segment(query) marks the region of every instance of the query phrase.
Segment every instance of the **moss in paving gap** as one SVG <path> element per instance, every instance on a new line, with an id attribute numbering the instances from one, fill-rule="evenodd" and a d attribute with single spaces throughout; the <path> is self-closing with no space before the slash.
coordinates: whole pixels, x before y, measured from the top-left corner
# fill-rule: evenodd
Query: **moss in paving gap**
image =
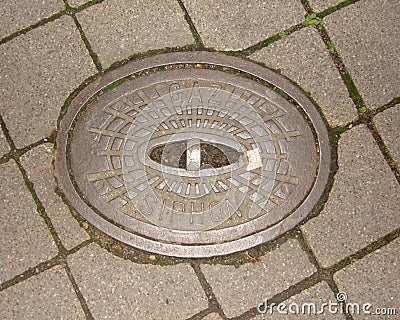
<path id="1" fill-rule="evenodd" d="M 303 6 L 304 10 L 305 10 L 307 15 L 309 15 L 313 13 L 312 7 L 311 6 L 308 1 L 309 0 L 300 0 L 300 1 Z"/>
<path id="2" fill-rule="evenodd" d="M 96 54 L 91 46 L 89 41 L 84 32 L 82 27 L 74 13 L 70 13 L 69 15 L 73 18 L 75 24 L 80 34 L 81 38 L 85 45 L 85 46 L 89 53 L 99 73 L 103 73 L 103 68 L 101 64 L 100 60 L 97 54 Z"/>
<path id="3" fill-rule="evenodd" d="M 0 283 L 0 292 L 23 281 L 28 279 L 41 273 L 52 268 L 57 265 L 61 265 L 63 257 L 59 255 L 56 256 L 46 261 L 42 262 L 35 266 L 29 268 L 25 271 L 18 275 L 2 283 Z"/>
<path id="4" fill-rule="evenodd" d="M 29 26 L 13 33 L 12 34 L 5 37 L 0 40 L 0 45 L 5 43 L 23 34 L 25 34 L 30 31 L 36 28 L 44 25 L 50 22 L 54 21 L 58 19 L 67 13 L 67 10 L 63 10 L 59 12 L 41 20 L 36 23 Z"/>
<path id="5" fill-rule="evenodd" d="M 204 44 L 199 33 L 196 28 L 189 14 L 189 13 L 182 0 L 177 0 L 184 14 L 185 19 L 187 22 L 189 26 L 191 32 L 195 40 L 196 46 L 198 48 L 205 48 Z"/>
<path id="6" fill-rule="evenodd" d="M 9 133 L 5 123 L 1 115 L 0 116 L 0 124 L 7 142 L 8 142 L 13 153 L 12 156 L 22 175 L 25 185 L 28 189 L 31 194 L 36 206 L 37 211 L 44 221 L 50 232 L 54 240 L 60 255 L 65 254 L 66 250 L 61 241 L 51 221 L 46 212 L 44 207 L 39 198 L 34 188 L 34 184 L 29 180 L 28 175 L 26 171 L 22 165 L 20 161 L 19 156 L 17 153 L 17 149 Z"/>
<path id="7" fill-rule="evenodd" d="M 305 26 L 301 23 L 296 25 L 295 25 L 288 28 L 278 33 L 271 36 L 266 39 L 259 42 L 245 49 L 237 51 L 238 52 L 242 53 L 243 55 L 248 56 L 265 47 L 279 40 L 288 36 L 294 32 L 299 30 L 303 28 Z"/>
<path id="8" fill-rule="evenodd" d="M 15 160 L 20 171 L 22 175 L 26 186 L 30 192 L 35 203 L 37 211 L 44 221 L 51 234 L 56 245 L 58 249 L 60 255 L 64 255 L 67 251 L 57 233 L 50 218 L 48 216 L 45 209 L 34 188 L 34 183 L 29 180 L 28 175 L 26 171 L 23 167 L 19 159 L 13 159 Z"/>
<path id="9" fill-rule="evenodd" d="M 316 14 L 318 13 L 313 13 L 309 15 L 308 15 L 304 21 L 301 23 L 305 26 L 314 26 L 321 30 L 322 26 L 322 19 Z"/>
<path id="10" fill-rule="evenodd" d="M 356 3 L 361 0 L 346 0 L 332 7 L 328 8 L 324 10 L 318 14 L 319 17 L 323 18 L 333 13 L 350 5 Z"/>
<path id="11" fill-rule="evenodd" d="M 334 63 L 339 72 L 342 79 L 353 102 L 357 108 L 360 114 L 364 113 L 368 110 L 365 110 L 366 106 L 355 84 L 342 59 L 337 52 L 332 41 L 329 36 L 327 31 L 321 23 L 321 28 L 317 28 L 320 35 L 327 48 Z"/>
<path id="12" fill-rule="evenodd" d="M 396 97 L 389 102 L 380 107 L 379 107 L 374 110 L 370 110 L 373 116 L 393 107 L 398 104 L 400 104 L 400 97 Z"/>
<path id="13" fill-rule="evenodd" d="M 331 154 L 331 159 L 330 170 L 327 183 L 324 191 L 317 203 L 311 212 L 304 220 L 300 225 L 301 226 L 307 223 L 310 219 L 314 218 L 319 215 L 324 208 L 327 202 L 335 180 L 335 176 L 339 168 L 338 163 L 338 144 L 341 134 L 347 131 L 347 126 L 339 126 L 334 128 L 328 128 L 328 135 L 330 140 Z"/>
<path id="14" fill-rule="evenodd" d="M 375 125 L 372 120 L 369 120 L 366 124 L 373 137 L 386 161 L 394 175 L 398 183 L 400 184 L 400 171 L 396 163 L 392 157 L 388 149 L 384 143 Z"/>

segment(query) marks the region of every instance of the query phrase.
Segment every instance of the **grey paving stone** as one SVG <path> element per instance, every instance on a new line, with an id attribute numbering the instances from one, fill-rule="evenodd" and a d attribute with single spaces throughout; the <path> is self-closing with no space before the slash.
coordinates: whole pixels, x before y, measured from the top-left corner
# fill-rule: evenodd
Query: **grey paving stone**
<path id="1" fill-rule="evenodd" d="M 396 106 L 383 112 L 379 114 L 374 118 L 374 122 L 383 140 L 391 155 L 400 167 L 400 105 L 396 105 Z"/>
<path id="2" fill-rule="evenodd" d="M 206 316 L 201 319 L 203 320 L 222 320 L 222 318 L 216 313 L 213 313 L 209 314 Z"/>
<path id="3" fill-rule="evenodd" d="M 41 0 L 27 0 L 23 1 L 7 0 L 2 0 L 0 8 L 0 38 L 4 37 L 29 26 L 39 21 L 44 18 L 51 16 L 53 14 L 66 9 L 62 0 L 49 0 L 45 1 Z"/>
<path id="4" fill-rule="evenodd" d="M 8 142 L 7 142 L 3 132 L 0 128 L 0 157 L 6 153 L 10 150 Z"/>
<path id="5" fill-rule="evenodd" d="M 52 157 L 53 145 L 49 144 L 45 144 L 37 147 L 25 154 L 21 159 L 21 161 L 28 174 L 29 179 L 33 182 L 35 190 L 45 209 L 64 245 L 69 249 L 79 244 L 83 241 L 89 238 L 88 234 L 81 228 L 78 223 L 72 215 L 67 206 L 63 203 L 61 199 L 54 191 L 56 186 L 52 164 Z"/>
<path id="6" fill-rule="evenodd" d="M 160 49 L 166 47 L 182 46 L 194 43 L 194 39 L 184 18 L 183 12 L 180 8 L 178 2 L 173 0 L 169 0 L 151 1 L 151 0 L 140 1 L 128 0 L 130 1 L 107 0 L 98 5 L 93 6 L 81 12 L 77 16 L 88 39 L 104 67 L 108 67 L 114 62 L 124 59 L 136 53 L 142 52 L 153 49 Z"/>
<path id="7" fill-rule="evenodd" d="M 0 293 L 0 307 L 2 319 L 47 319 L 51 320 L 56 319 L 85 319 L 85 316 L 75 293 L 63 268 L 59 266 L 53 268 L 8 288 Z"/>
<path id="8" fill-rule="evenodd" d="M 380 319 L 397 319 L 400 312 L 400 298 L 399 294 L 400 290 L 400 239 L 397 239 L 379 250 L 369 255 L 336 273 L 334 278 L 338 285 L 339 290 L 346 293 L 349 302 L 360 304 L 362 309 L 362 305 L 368 303 L 372 305 L 371 312 L 375 313 L 377 308 L 396 308 L 396 315 L 369 315 L 363 312 L 359 314 L 354 314 L 353 318 L 357 320 Z"/>
<path id="9" fill-rule="evenodd" d="M 319 12 L 331 7 L 332 7 L 342 2 L 344 0 L 311 0 L 307 1 L 309 2 L 314 12 Z"/>
<path id="10" fill-rule="evenodd" d="M 357 111 L 341 78 L 339 73 L 329 55 L 329 53 L 317 31 L 311 28 L 305 28 L 286 37 L 251 55 L 251 58 L 262 62 L 271 68 L 278 69 L 286 76 L 295 81 L 306 91 L 311 93 L 311 95 L 320 106 L 326 118 L 330 125 L 335 126 L 345 124 L 357 118 Z"/>
<path id="11" fill-rule="evenodd" d="M 192 268 L 187 264 L 182 264 L 171 266 L 140 265 L 117 257 L 96 245 L 92 244 L 69 257 L 69 265 L 95 319 L 161 319 L 185 319 L 208 307 L 207 298 Z"/>
<path id="12" fill-rule="evenodd" d="M 207 280 L 211 286 L 221 306 L 227 317 L 232 317 L 237 316 L 250 309 L 257 306 L 260 303 L 301 280 L 306 277 L 311 275 L 315 270 L 314 266 L 309 262 L 308 258 L 296 240 L 290 240 L 278 248 L 262 257 L 260 263 L 252 263 L 246 264 L 237 268 L 233 266 L 219 265 L 202 265 L 201 268 Z"/>
<path id="13" fill-rule="evenodd" d="M 68 0 L 68 4 L 69 2 L 70 6 L 75 7 L 79 7 L 79 6 L 84 4 L 90 1 L 86 0 Z"/>
<path id="14" fill-rule="evenodd" d="M 400 200 L 400 188 L 394 176 L 375 142 L 366 127 L 361 125 L 343 134 L 339 142 L 338 159 L 339 169 L 335 177 L 335 181 L 327 203 L 320 215 L 309 221 L 302 227 L 309 242 L 322 265 L 326 267 L 330 266 L 390 232 L 400 226 L 399 204 Z"/>
<path id="15" fill-rule="evenodd" d="M 398 28 L 398 14 L 400 10 L 400 2 L 391 0 L 364 0 L 331 14 L 323 20 L 338 52 L 343 59 L 368 108 L 376 108 L 388 102 L 392 99 L 400 95 L 400 76 L 399 72 L 400 58 L 398 51 L 400 44 L 400 28 Z"/>
<path id="16" fill-rule="evenodd" d="M 69 94 L 86 78 L 96 72 L 95 68 L 71 17 L 65 16 L 57 20 L 37 28 L 2 45 L 0 49 L 0 61 L 2 65 L 2 75 L 0 79 L 0 92 L 2 96 L 2 103 L 0 107 L 0 111 L 11 135 L 17 147 L 23 147 L 49 135 L 56 126 L 56 121 L 61 108 Z"/>
<path id="17" fill-rule="evenodd" d="M 36 211 L 36 206 L 29 191 L 25 186 L 22 176 L 16 165 L 12 160 L 7 163 L 0 166 L 2 174 L 0 181 L 0 218 L 2 225 L 0 235 L 1 250 L 0 255 L 0 283 L 8 280 L 34 266 L 53 257 L 57 254 L 57 250 L 50 233 L 42 219 Z"/>
<path id="18" fill-rule="evenodd" d="M 208 47 L 212 47 L 221 50 L 238 50 L 243 49 L 304 20 L 305 12 L 300 1 L 292 0 L 287 0 L 284 5 L 278 0 L 261 1 L 253 0 L 244 1 L 232 0 L 203 0 L 200 6 L 198 1 L 192 0 L 184 0 L 184 3 L 204 43 Z"/>
<path id="19" fill-rule="evenodd" d="M 308 320 L 306 319 L 342 320 L 346 320 L 345 316 L 341 313 L 338 305 L 334 308 L 333 303 L 338 303 L 333 292 L 331 290 L 326 282 L 321 282 L 312 287 L 307 289 L 283 302 L 284 306 L 280 310 L 276 305 L 271 309 L 266 310 L 266 312 L 254 318 L 254 320 L 271 319 L 277 320 L 296 319 L 301 319 Z M 332 305 L 330 312 L 329 305 L 330 301 Z"/>

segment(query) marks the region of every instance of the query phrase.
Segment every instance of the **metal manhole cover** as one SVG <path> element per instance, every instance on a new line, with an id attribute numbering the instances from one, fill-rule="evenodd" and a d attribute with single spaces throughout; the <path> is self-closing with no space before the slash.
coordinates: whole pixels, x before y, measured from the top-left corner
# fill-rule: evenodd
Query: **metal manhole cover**
<path id="1" fill-rule="evenodd" d="M 82 91 L 74 98 L 62 120 L 57 139 L 57 179 L 61 189 L 77 212 L 99 229 L 116 239 L 143 250 L 179 257 L 207 257 L 240 251 L 273 239 L 298 224 L 308 215 L 319 199 L 326 185 L 330 166 L 330 152 L 328 134 L 320 115 L 306 96 L 286 79 L 267 69 L 250 62 L 218 53 L 192 52 L 164 54 L 132 62 L 101 77 Z M 292 99 L 286 99 L 275 90 L 279 89 Z"/>

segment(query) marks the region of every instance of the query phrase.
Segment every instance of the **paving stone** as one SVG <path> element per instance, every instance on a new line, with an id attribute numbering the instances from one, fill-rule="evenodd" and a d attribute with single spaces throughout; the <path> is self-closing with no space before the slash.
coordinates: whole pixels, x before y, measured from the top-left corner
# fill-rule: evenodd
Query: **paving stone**
<path id="1" fill-rule="evenodd" d="M 300 1 L 292 0 L 287 0 L 284 5 L 278 0 L 261 1 L 253 0 L 244 1 L 232 0 L 203 0 L 200 6 L 198 1 L 192 0 L 184 0 L 184 3 L 203 41 L 206 46 L 221 50 L 239 50 L 250 46 L 291 26 L 299 23 L 304 20 L 305 12 L 303 7 Z"/>
<path id="2" fill-rule="evenodd" d="M 345 124 L 357 118 L 357 111 L 341 78 L 339 73 L 329 55 L 329 53 L 317 31 L 311 28 L 305 28 L 286 37 L 251 55 L 251 58 L 264 63 L 271 68 L 278 69 L 286 76 L 295 81 L 306 91 L 310 93 L 320 107 L 330 125 L 335 126 Z"/>
<path id="3" fill-rule="evenodd" d="M 279 320 L 301 319 L 307 320 L 308 319 L 340 320 L 344 320 L 346 319 L 344 315 L 340 313 L 339 306 L 335 307 L 331 307 L 332 312 L 329 309 L 329 302 L 337 303 L 334 293 L 331 290 L 326 282 L 321 282 L 312 287 L 307 289 L 283 302 L 282 302 L 285 306 L 280 312 L 277 306 L 265 311 L 267 312 L 254 318 L 254 320 L 269 319 Z M 326 306 L 322 304 L 327 304 Z"/>
<path id="4" fill-rule="evenodd" d="M 153 49 L 160 49 L 166 47 L 171 47 L 182 46 L 194 43 L 194 40 L 188 25 L 185 20 L 183 12 L 180 8 L 178 2 L 173 0 L 167 0 L 153 1 L 149 0 L 143 1 L 135 1 L 131 0 L 127 1 L 110 0 L 105 1 L 98 5 L 93 6 L 81 12 L 77 16 L 88 39 L 104 67 L 108 67 L 114 62 L 127 58 L 136 53 L 147 51 Z"/>
<path id="5" fill-rule="evenodd" d="M 90 1 L 87 0 L 68 0 L 69 5 L 73 7 L 79 7 L 79 6 L 84 4 Z"/>
<path id="6" fill-rule="evenodd" d="M 359 250 L 400 226 L 400 216 L 398 212 L 398 203 L 400 203 L 400 188 L 393 174 L 384 159 L 378 147 L 366 127 L 361 125 L 343 134 L 339 142 L 338 159 L 339 169 L 335 177 L 335 181 L 327 203 L 320 215 L 309 221 L 302 227 L 309 242 L 321 263 L 325 267 L 330 266 L 351 254 Z"/>
<path id="7" fill-rule="evenodd" d="M 346 293 L 349 302 L 360 304 L 362 309 L 362 305 L 367 303 L 372 304 L 371 312 L 375 313 L 377 308 L 396 308 L 396 312 L 397 318 L 400 311 L 400 298 L 399 294 L 400 290 L 400 238 L 336 273 L 333 278 L 337 283 L 339 290 Z M 354 320 L 383 319 L 395 319 L 396 315 L 370 315 L 360 312 L 360 314 L 353 314 Z"/>
<path id="8" fill-rule="evenodd" d="M 391 155 L 400 167 L 400 105 L 396 105 L 396 106 L 383 112 L 379 114 L 374 118 L 374 122 L 383 140 Z"/>
<path id="9" fill-rule="evenodd" d="M 332 7 L 342 2 L 344 0 L 309 0 L 309 2 L 314 12 L 319 12 L 331 7 Z"/>
<path id="10" fill-rule="evenodd" d="M 51 320 L 56 319 L 85 319 L 85 316 L 75 293 L 63 268 L 59 266 L 53 268 L 8 288 L 0 293 L 0 307 L 2 315 L 2 319 L 47 319 Z"/>
<path id="11" fill-rule="evenodd" d="M 2 130 L 0 130 L 0 157 L 6 153 L 10 150 L 8 143 L 6 140 L 6 139 Z"/>
<path id="12" fill-rule="evenodd" d="M 66 9 L 62 0 L 25 0 L 22 5 L 21 1 L 9 0 L 2 0 L 0 10 L 0 38 L 4 37 L 29 26 L 35 23 L 60 11 Z"/>
<path id="13" fill-rule="evenodd" d="M 69 265 L 95 319 L 159 319 L 161 314 L 163 319 L 185 319 L 208 307 L 208 302 L 204 292 L 192 268 L 187 264 L 182 264 L 171 266 L 140 265 L 117 257 L 96 245 L 92 244 L 73 255 L 69 259 Z"/>
<path id="14" fill-rule="evenodd" d="M 315 272 L 315 267 L 309 262 L 308 258 L 296 240 L 290 240 L 278 248 L 262 257 L 260 263 L 252 263 L 246 264 L 237 268 L 233 266 L 219 265 L 202 265 L 201 268 L 215 295 L 227 317 L 232 317 L 237 316 L 250 309 L 256 306 L 261 302 L 269 298 Z"/>
<path id="15" fill-rule="evenodd" d="M 0 111 L 11 135 L 17 147 L 23 147 L 49 135 L 56 127 L 56 121 L 61 108 L 69 94 L 86 78 L 96 71 L 71 17 L 65 16 L 57 20 L 46 24 L 14 39 L 2 45 L 0 50 L 2 69 L 2 74 L 0 81 L 2 100 Z"/>
<path id="16" fill-rule="evenodd" d="M 8 280 L 34 266 L 53 257 L 57 254 L 57 250 L 50 233 L 42 219 L 36 211 L 36 206 L 29 191 L 25 186 L 23 179 L 16 165 L 13 161 L 9 161 L 8 163 L 1 165 L 2 178 L 0 180 L 0 218 L 2 225 L 0 235 L 1 250 L 0 265 L 0 283 Z"/>
<path id="17" fill-rule="evenodd" d="M 201 319 L 203 320 L 222 320 L 222 318 L 216 313 L 213 313 L 209 314 L 206 316 Z"/>
<path id="18" fill-rule="evenodd" d="M 386 103 L 400 95 L 400 75 L 398 71 L 400 63 L 400 56 L 397 51 L 400 46 L 400 28 L 396 27 L 398 23 L 398 14 L 400 10 L 400 2 L 389 0 L 364 0 L 331 14 L 323 20 L 338 52 L 343 59 L 356 85 L 368 108 L 376 108 Z"/>
<path id="19" fill-rule="evenodd" d="M 49 144 L 45 144 L 37 147 L 25 154 L 21 159 L 21 161 L 27 172 L 29 179 L 33 182 L 35 190 L 54 226 L 64 245 L 69 249 L 79 244 L 83 241 L 89 238 L 88 234 L 81 228 L 78 223 L 73 217 L 67 206 L 63 203 L 61 199 L 54 191 L 56 187 L 52 164 L 52 155 L 53 145 Z"/>

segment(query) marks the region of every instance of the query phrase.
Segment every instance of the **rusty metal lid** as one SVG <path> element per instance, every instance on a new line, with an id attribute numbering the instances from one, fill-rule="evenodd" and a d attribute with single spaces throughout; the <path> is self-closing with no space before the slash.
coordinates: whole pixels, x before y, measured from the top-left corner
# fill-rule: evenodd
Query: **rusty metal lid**
<path id="1" fill-rule="evenodd" d="M 147 251 L 178 257 L 207 257 L 241 251 L 273 239 L 297 225 L 309 214 L 318 201 L 326 185 L 330 167 L 330 150 L 327 130 L 316 108 L 300 89 L 275 72 L 251 62 L 219 53 L 201 52 L 163 54 L 134 61 L 103 75 L 86 87 L 72 100 L 61 122 L 57 138 L 56 174 L 59 185 L 72 207 L 84 218 L 103 232 L 122 242 Z"/>

